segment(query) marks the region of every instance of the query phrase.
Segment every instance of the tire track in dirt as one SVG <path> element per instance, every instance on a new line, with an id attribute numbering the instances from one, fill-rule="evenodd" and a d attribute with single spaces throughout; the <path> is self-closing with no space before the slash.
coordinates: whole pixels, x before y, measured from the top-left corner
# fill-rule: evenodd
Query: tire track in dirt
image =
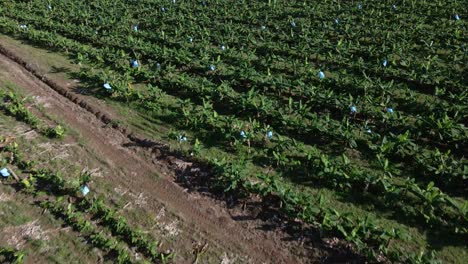
<path id="1" fill-rule="evenodd" d="M 135 191 L 147 193 L 149 209 L 155 213 L 159 203 L 162 203 L 184 220 L 184 224 L 195 232 L 200 233 L 212 243 L 223 245 L 225 249 L 248 256 L 255 263 L 298 263 L 311 260 L 300 260 L 290 252 L 280 238 L 259 230 L 246 229 L 239 223 L 232 219 L 228 211 L 207 198 L 191 195 L 173 181 L 175 177 L 175 166 L 166 160 L 159 160 L 151 162 L 134 153 L 139 149 L 123 147 L 129 145 L 140 145 L 151 142 L 133 133 L 126 128 L 115 123 L 113 119 L 101 109 L 98 109 L 82 96 L 74 93 L 58 84 L 53 80 L 39 72 L 35 67 L 0 44 L 0 63 L 8 69 L 13 81 L 25 88 L 29 94 L 49 98 L 48 102 L 50 106 L 48 110 L 65 121 L 68 125 L 77 130 L 98 155 L 114 166 L 122 169 L 122 175 L 111 175 L 112 181 Z M 161 144 L 151 147 L 156 148 L 166 147 Z M 156 173 L 162 177 L 156 178 Z"/>

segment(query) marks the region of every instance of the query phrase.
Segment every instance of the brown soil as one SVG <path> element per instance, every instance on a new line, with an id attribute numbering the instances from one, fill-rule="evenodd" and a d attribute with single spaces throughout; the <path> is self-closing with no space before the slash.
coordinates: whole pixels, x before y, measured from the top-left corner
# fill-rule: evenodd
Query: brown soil
<path id="1" fill-rule="evenodd" d="M 327 259 L 331 254 L 327 248 L 322 245 L 312 246 L 310 242 L 304 245 L 304 236 L 298 238 L 272 225 L 270 219 L 259 219 L 267 213 L 255 206 L 255 201 L 251 201 L 247 211 L 241 206 L 227 206 L 226 202 L 216 198 L 216 195 L 208 195 L 192 189 L 187 178 L 204 175 L 205 170 L 193 163 L 171 154 L 164 144 L 153 142 L 131 132 L 129 128 L 113 123 L 118 115 L 96 99 L 75 93 L 69 80 L 49 78 L 39 71 L 37 67 L 30 64 L 22 57 L 0 43 L 0 69 L 7 69 L 2 76 L 24 88 L 28 95 L 39 96 L 44 104 L 48 105 L 47 112 L 57 117 L 80 134 L 97 155 L 120 170 L 120 174 L 109 175 L 107 180 L 118 186 L 132 190 L 136 193 L 147 193 L 145 209 L 157 215 L 161 203 L 181 219 L 185 228 L 205 238 L 208 242 L 223 248 L 229 252 L 248 257 L 252 263 L 306 263 L 321 262 Z"/>

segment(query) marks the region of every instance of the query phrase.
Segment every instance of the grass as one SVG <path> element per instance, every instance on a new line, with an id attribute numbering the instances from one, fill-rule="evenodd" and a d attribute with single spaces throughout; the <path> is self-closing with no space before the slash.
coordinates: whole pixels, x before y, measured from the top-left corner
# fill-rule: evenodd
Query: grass
<path id="1" fill-rule="evenodd" d="M 16 226 L 21 225 L 33 220 L 30 216 L 23 214 L 16 213 L 24 210 L 23 206 L 14 201 L 5 201 L 0 204 L 0 209 L 2 213 L 2 218 L 0 224 L 0 228 L 4 228 L 10 226 Z M 8 196 L 15 196 L 11 189 L 6 188 L 2 188 L 2 194 L 6 194 Z"/>
<path id="2" fill-rule="evenodd" d="M 14 236 L 21 237 L 21 226 L 33 223 L 35 227 L 39 226 L 41 230 L 35 232 L 43 232 L 44 236 L 30 239 L 27 235 L 19 241 L 25 242 L 24 246 L 20 245 L 25 254 L 25 260 L 31 263 L 97 263 L 98 257 L 93 248 L 83 242 L 77 234 L 70 230 L 62 230 L 63 222 L 56 219 L 48 213 L 44 213 L 40 208 L 34 205 L 32 199 L 23 194 L 15 192 L 12 186 L 0 184 L 0 193 L 6 193 L 12 200 L 0 202 L 0 212 L 2 212 L 0 219 L 0 234 L 4 234 L 5 236 L 0 235 L 0 242 L 4 245 Z M 2 180 L 3 184 L 6 181 Z"/>

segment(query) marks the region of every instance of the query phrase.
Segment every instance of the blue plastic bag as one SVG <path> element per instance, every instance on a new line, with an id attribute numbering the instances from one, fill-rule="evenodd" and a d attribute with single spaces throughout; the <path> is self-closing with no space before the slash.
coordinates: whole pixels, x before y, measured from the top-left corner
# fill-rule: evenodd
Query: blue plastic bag
<path id="1" fill-rule="evenodd" d="M 273 132 L 272 131 L 268 131 L 266 134 L 266 136 L 268 139 L 272 139 L 273 135 Z"/>
<path id="2" fill-rule="evenodd" d="M 134 68 L 138 68 L 139 66 L 139 64 L 137 60 L 132 60 L 131 62 L 131 66 Z"/>
<path id="3" fill-rule="evenodd" d="M 112 90 L 112 88 L 110 84 L 108 83 L 106 83 L 102 86 L 107 90 Z"/>
<path id="4" fill-rule="evenodd" d="M 4 168 L 0 170 L 0 175 L 1 173 L 2 177 L 6 177 L 5 178 L 10 176 L 10 174 L 7 168 Z"/>
<path id="5" fill-rule="evenodd" d="M 81 191 L 84 196 L 86 196 L 90 191 L 87 185 L 84 185 L 81 187 Z"/>
<path id="6" fill-rule="evenodd" d="M 319 70 L 318 76 L 320 79 L 324 79 L 325 77 L 325 76 L 324 72 L 320 71 Z"/>

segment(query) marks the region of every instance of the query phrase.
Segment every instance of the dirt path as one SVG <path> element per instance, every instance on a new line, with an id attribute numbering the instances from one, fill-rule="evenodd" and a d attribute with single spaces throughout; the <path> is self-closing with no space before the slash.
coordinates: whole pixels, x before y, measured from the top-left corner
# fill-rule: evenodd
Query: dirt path
<path id="1" fill-rule="evenodd" d="M 75 93 L 44 76 L 21 58 L 0 45 L 0 69 L 7 69 L 5 73 L 1 71 L 0 76 L 24 88 L 29 95 L 38 96 L 47 107 L 47 112 L 56 116 L 86 139 L 86 144 L 108 163 L 121 170 L 121 175 L 110 175 L 108 180 L 137 192 L 142 192 L 148 195 L 147 207 L 149 211 L 157 213 L 157 205 L 161 203 L 182 219 L 186 228 L 203 236 L 211 243 L 221 246 L 227 250 L 250 258 L 253 263 L 292 263 L 315 262 L 310 259 L 298 258 L 289 251 L 292 245 L 284 240 L 286 235 L 280 235 L 274 231 L 260 231 L 261 223 L 254 222 L 247 225 L 233 219 L 229 211 L 222 204 L 202 195 L 189 193 L 174 182 L 177 167 L 191 165 L 172 157 L 172 163 L 165 159 L 155 159 L 149 160 L 136 153 L 140 148 L 136 142 L 145 140 L 133 134 L 127 129 L 122 127 L 114 128 L 105 124 L 110 121 L 109 115 L 100 108 L 94 106 L 92 101 L 81 95 Z M 143 148 L 141 152 L 148 152 Z"/>

